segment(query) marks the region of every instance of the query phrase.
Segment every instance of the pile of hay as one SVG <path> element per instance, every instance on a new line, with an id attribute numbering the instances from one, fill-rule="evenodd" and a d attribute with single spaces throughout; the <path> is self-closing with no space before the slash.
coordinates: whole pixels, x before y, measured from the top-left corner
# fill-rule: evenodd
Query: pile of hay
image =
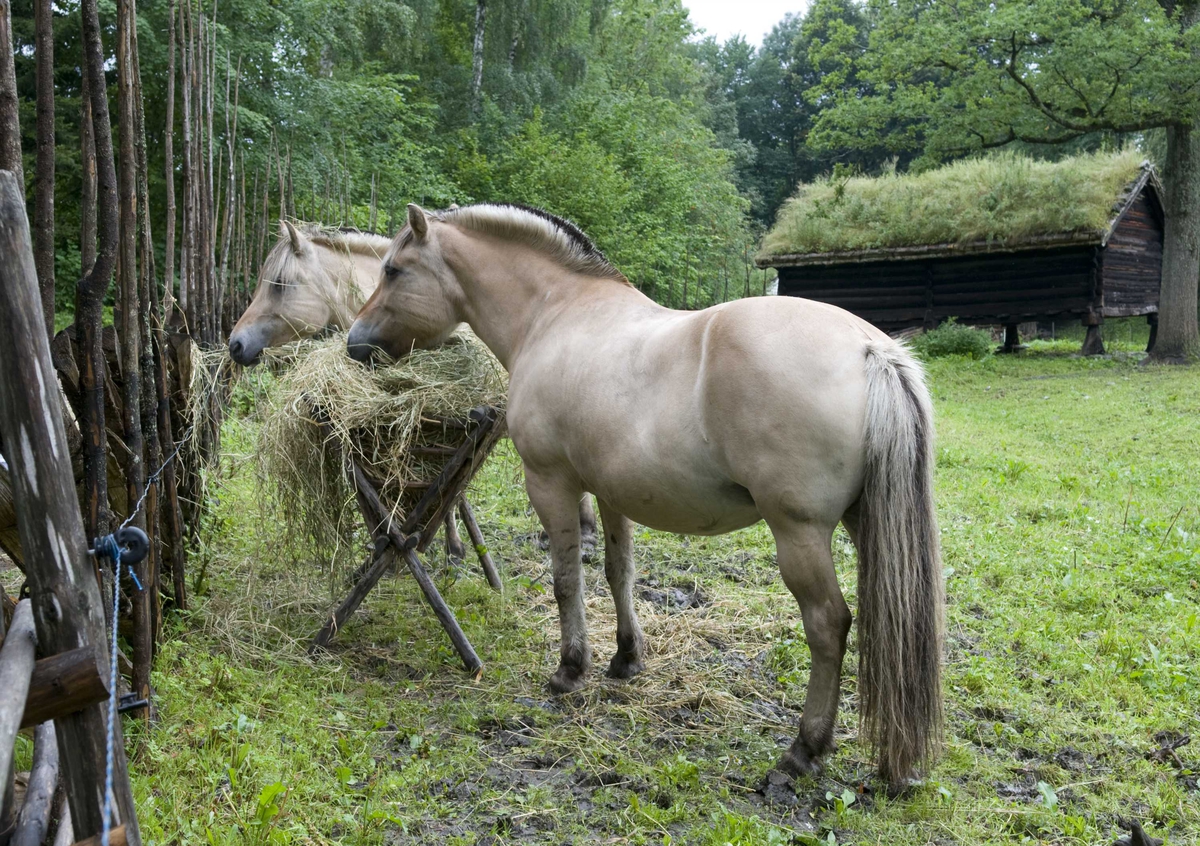
<path id="1" fill-rule="evenodd" d="M 260 432 L 258 451 L 260 474 L 281 510 L 285 526 L 292 540 L 315 545 L 318 553 L 331 562 L 354 550 L 355 535 L 361 524 L 352 485 L 346 476 L 344 456 L 350 456 L 378 485 L 385 502 L 399 510 L 406 501 L 402 494 L 405 485 L 432 480 L 441 469 L 445 457 L 417 455 L 413 450 L 430 438 L 429 427 L 420 423 L 433 417 L 463 419 L 475 406 L 505 407 L 508 374 L 483 343 L 465 328 L 436 350 L 419 350 L 392 364 L 366 367 L 347 356 L 345 335 L 304 342 L 288 350 L 291 366 L 281 377 Z M 314 409 L 324 417 L 324 427 L 313 418 Z"/>

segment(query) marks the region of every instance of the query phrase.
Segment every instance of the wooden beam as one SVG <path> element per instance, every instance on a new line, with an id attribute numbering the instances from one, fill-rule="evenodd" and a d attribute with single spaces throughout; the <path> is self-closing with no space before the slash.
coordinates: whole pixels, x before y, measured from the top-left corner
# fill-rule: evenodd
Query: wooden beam
<path id="1" fill-rule="evenodd" d="M 11 173 L 0 172 L 0 441 L 22 446 L 6 457 L 10 465 L 15 507 L 39 645 L 44 653 L 57 654 L 93 644 L 99 656 L 107 656 L 105 621 L 94 561 L 88 554 L 67 443 L 43 319 L 25 207 L 25 195 Z M 55 721 L 62 771 L 76 835 L 89 836 L 100 832 L 103 824 L 103 795 L 96 787 L 104 783 L 106 764 L 107 708 L 99 703 Z M 128 826 L 128 843 L 140 846 L 135 807 L 128 777 L 121 726 L 117 720 L 114 741 L 114 788 L 117 821 Z"/>
<path id="2" fill-rule="evenodd" d="M 49 720 L 57 719 L 103 701 L 109 696 L 108 687 L 97 668 L 96 650 L 89 646 L 39 660 L 33 669 L 21 727 L 27 728 Z"/>

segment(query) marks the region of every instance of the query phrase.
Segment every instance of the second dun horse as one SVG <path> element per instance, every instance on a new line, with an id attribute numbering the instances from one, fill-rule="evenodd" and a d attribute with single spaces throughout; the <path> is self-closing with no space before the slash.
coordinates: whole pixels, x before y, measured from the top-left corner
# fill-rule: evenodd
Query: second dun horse
<path id="1" fill-rule="evenodd" d="M 775 538 L 781 575 L 799 605 L 813 663 L 798 736 L 779 764 L 787 772 L 812 774 L 832 747 L 840 678 L 851 614 L 837 582 L 831 551 L 832 533 L 841 521 L 858 549 L 858 694 L 862 738 L 874 748 L 881 776 L 894 784 L 904 783 L 938 746 L 941 726 L 942 572 L 932 493 L 932 412 L 922 370 L 903 346 L 843 309 L 792 297 L 746 299 L 693 312 L 665 309 L 637 291 L 574 224 L 536 209 L 487 203 L 432 214 L 410 204 L 407 221 L 384 257 L 381 282 L 350 329 L 349 354 L 363 361 L 379 349 L 392 356 L 437 345 L 465 321 L 511 373 L 507 425 L 523 464 L 529 497 L 549 535 L 561 629 L 560 664 L 549 683 L 558 693 L 581 688 L 590 667 L 576 503 L 585 490 L 596 495 L 603 524 L 605 569 L 617 610 L 617 646 L 608 675 L 626 679 L 643 669 L 644 645 L 633 602 L 632 521 L 669 532 L 719 535 L 765 520 Z"/>
<path id="2" fill-rule="evenodd" d="M 264 349 L 313 336 L 328 328 L 347 330 L 363 303 L 378 284 L 380 262 L 391 242 L 387 237 L 350 230 L 327 229 L 314 224 L 302 224 L 298 227 L 281 220 L 280 238 L 265 258 L 253 299 L 230 333 L 229 350 L 232 360 L 244 366 L 254 366 Z"/>

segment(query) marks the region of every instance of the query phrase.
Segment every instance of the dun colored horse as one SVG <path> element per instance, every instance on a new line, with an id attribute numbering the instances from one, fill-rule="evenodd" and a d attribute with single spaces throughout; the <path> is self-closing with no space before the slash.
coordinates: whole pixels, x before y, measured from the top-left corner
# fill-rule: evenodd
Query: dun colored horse
<path id="1" fill-rule="evenodd" d="M 312 224 L 297 226 L 282 220 L 279 239 L 264 261 L 258 284 L 251 302 L 231 332 L 228 348 L 232 359 L 243 366 L 254 366 L 264 349 L 315 335 L 327 328 L 346 329 L 352 322 L 363 302 L 374 290 L 379 278 L 380 260 L 391 242 L 387 237 L 353 231 L 328 230 Z"/>
<path id="2" fill-rule="evenodd" d="M 377 349 L 393 357 L 439 344 L 462 322 L 468 323 L 511 373 L 507 426 L 524 466 L 528 496 L 549 534 L 561 631 L 560 665 L 549 683 L 559 693 L 581 688 L 592 661 L 585 620 L 577 502 L 583 490 L 596 494 L 603 524 L 605 569 L 617 610 L 617 644 L 608 675 L 626 679 L 643 669 L 644 645 L 633 602 L 632 521 L 664 531 L 707 535 L 729 532 L 765 520 L 774 535 L 782 577 L 799 605 L 813 663 L 799 733 L 779 766 L 793 773 L 816 773 L 833 742 L 841 669 L 852 616 L 838 586 L 831 551 L 832 533 L 841 521 L 858 549 L 859 669 L 857 684 L 862 738 L 874 748 L 881 776 L 893 784 L 903 783 L 938 747 L 941 725 L 942 570 L 932 495 L 932 413 L 922 370 L 902 345 L 842 309 L 796 298 L 752 298 L 689 313 L 661 307 L 636 290 L 575 225 L 536 209 L 490 203 L 430 214 L 414 205 L 383 261 L 382 280 L 350 329 L 349 354 L 364 361 Z"/>

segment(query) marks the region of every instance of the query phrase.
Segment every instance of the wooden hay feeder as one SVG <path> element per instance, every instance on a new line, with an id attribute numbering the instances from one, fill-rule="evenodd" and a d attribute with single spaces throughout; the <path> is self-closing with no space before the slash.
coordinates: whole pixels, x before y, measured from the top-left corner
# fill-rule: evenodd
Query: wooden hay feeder
<path id="1" fill-rule="evenodd" d="M 469 672 L 478 677 L 482 663 L 420 560 L 441 527 L 446 526 L 448 545 L 457 539 L 452 527 L 455 510 L 466 526 L 486 578 L 493 589 L 500 590 L 501 584 L 471 507 L 463 492 L 504 432 L 504 412 L 493 406 L 478 406 L 462 418 L 422 415 L 413 452 L 425 459 L 423 467 L 436 466 L 441 458 L 440 470 L 428 479 L 394 485 L 392 507 L 382 498 L 383 483 L 369 474 L 353 457 L 342 454 L 346 475 L 352 481 L 359 509 L 367 529 L 374 541 L 374 553 L 356 572 L 353 587 L 312 640 L 310 652 L 326 647 L 384 574 L 395 567 L 397 556 L 405 562 Z M 325 414 L 315 406 L 312 410 L 313 421 L 321 427 L 326 445 L 334 444 Z"/>

